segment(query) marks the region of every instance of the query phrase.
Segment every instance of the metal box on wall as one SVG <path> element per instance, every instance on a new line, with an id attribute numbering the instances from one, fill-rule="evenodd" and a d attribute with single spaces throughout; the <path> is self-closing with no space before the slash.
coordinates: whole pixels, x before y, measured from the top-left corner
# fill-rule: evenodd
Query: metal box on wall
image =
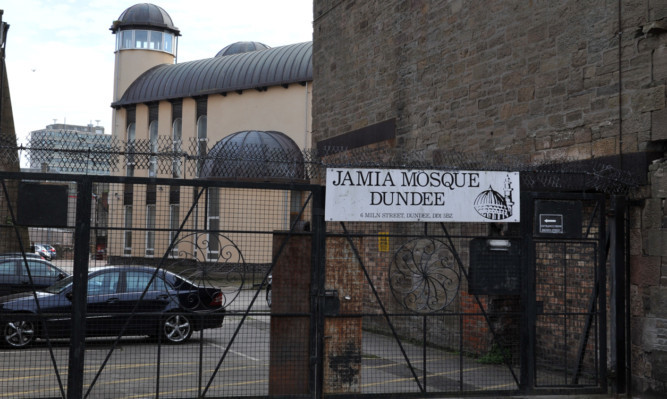
<path id="1" fill-rule="evenodd" d="M 18 190 L 17 221 L 19 225 L 42 227 L 67 227 L 68 205 L 68 187 L 65 185 L 59 185 L 32 183 L 20 182 Z"/>
<path id="2" fill-rule="evenodd" d="M 486 295 L 519 295 L 521 290 L 521 239 L 512 239 L 485 237 L 470 240 L 470 262 L 468 276 L 468 290 L 469 294 Z"/>

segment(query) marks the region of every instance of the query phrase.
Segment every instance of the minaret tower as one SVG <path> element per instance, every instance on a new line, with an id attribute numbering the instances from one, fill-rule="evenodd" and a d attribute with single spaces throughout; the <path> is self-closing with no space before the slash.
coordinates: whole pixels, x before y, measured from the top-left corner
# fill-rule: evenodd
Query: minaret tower
<path id="1" fill-rule="evenodd" d="M 180 34 L 179 29 L 174 26 L 171 18 L 165 10 L 158 6 L 146 3 L 140 3 L 127 8 L 112 25 L 110 29 L 116 36 L 113 103 L 117 101 L 122 97 L 129 85 L 137 79 L 142 73 L 155 66 L 162 64 L 172 64 L 176 62 L 177 50 L 177 39 Z"/>

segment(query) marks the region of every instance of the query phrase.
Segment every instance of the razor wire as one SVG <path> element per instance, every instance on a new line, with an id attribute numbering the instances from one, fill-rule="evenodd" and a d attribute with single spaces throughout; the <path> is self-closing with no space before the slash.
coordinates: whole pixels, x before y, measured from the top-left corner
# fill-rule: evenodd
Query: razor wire
<path id="1" fill-rule="evenodd" d="M 26 144 L 20 144 L 14 138 L 0 137 L 0 154 L 6 163 L 23 159 L 32 167 L 26 171 L 86 174 L 127 174 L 147 170 L 149 176 L 162 176 L 170 178 L 237 179 L 272 181 L 309 181 L 315 184 L 324 184 L 326 168 L 386 168 L 452 170 L 505 171 L 520 172 L 522 188 L 530 190 L 584 190 L 615 194 L 626 194 L 640 186 L 640 179 L 632 173 L 600 160 L 577 160 L 564 157 L 535 160 L 526 155 L 435 150 L 408 150 L 400 148 L 360 148 L 330 147 L 315 149 L 293 150 L 253 144 L 225 146 L 223 150 L 210 147 L 207 142 L 193 138 L 182 141 L 159 135 L 156 139 L 120 140 L 111 135 L 92 135 L 82 138 L 74 133 L 55 135 L 48 131 L 32 135 Z"/>

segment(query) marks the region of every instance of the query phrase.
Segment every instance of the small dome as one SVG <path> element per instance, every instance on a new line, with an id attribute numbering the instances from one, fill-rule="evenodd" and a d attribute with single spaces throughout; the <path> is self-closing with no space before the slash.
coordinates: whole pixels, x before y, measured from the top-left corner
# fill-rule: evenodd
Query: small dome
<path id="1" fill-rule="evenodd" d="M 200 171 L 200 178 L 217 179 L 268 180 L 301 180 L 305 179 L 303 155 L 296 143 L 284 133 L 273 131 L 240 131 L 227 136 L 216 143 L 207 155 Z"/>
<path id="2" fill-rule="evenodd" d="M 264 44 L 259 42 L 247 41 L 240 41 L 226 46 L 217 53 L 216 57 L 238 54 L 255 51 L 269 49 L 270 47 Z"/>
<path id="3" fill-rule="evenodd" d="M 119 30 L 136 29 L 149 29 L 173 32 L 176 36 L 181 35 L 179 29 L 175 27 L 171 18 L 165 10 L 158 6 L 148 3 L 140 3 L 130 7 L 123 11 L 117 20 L 113 22 L 110 30 L 114 33 Z"/>

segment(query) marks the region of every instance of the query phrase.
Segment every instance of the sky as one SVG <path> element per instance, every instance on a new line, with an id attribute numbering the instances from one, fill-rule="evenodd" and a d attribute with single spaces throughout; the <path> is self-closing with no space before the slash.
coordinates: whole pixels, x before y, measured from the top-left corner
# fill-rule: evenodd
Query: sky
<path id="1" fill-rule="evenodd" d="M 108 29 L 124 10 L 141 1 L 109 0 L 5 0 L 0 6 L 3 11 L 2 20 L 10 25 L 6 42 L 6 60 L 17 138 L 24 144 L 30 131 L 44 129 L 48 124 L 59 123 L 104 126 L 106 134 L 111 132 L 112 97 L 115 35 Z M 158 0 L 151 2 L 165 9 L 181 33 L 178 44 L 178 62 L 210 58 L 226 45 L 240 41 L 257 41 L 272 47 L 312 40 L 312 0 Z"/>

